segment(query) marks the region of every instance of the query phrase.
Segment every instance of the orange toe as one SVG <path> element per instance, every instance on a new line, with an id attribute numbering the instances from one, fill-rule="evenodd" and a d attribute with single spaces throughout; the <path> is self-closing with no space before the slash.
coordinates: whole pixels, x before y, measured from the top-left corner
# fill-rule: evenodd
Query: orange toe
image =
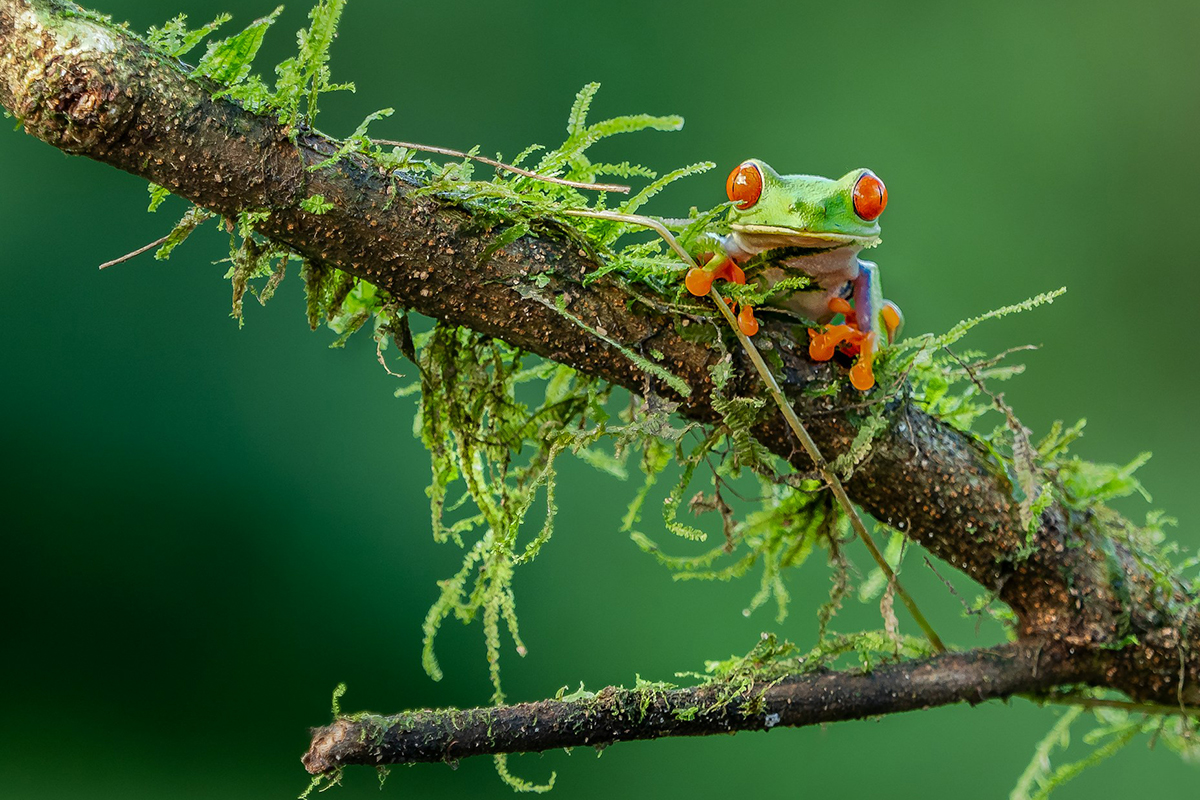
<path id="1" fill-rule="evenodd" d="M 699 296 L 704 296 L 708 294 L 711 288 L 713 282 L 714 276 L 702 268 L 693 268 L 688 271 L 685 280 L 685 284 L 688 290 L 692 295 Z"/>
<path id="2" fill-rule="evenodd" d="M 744 305 L 738 315 L 738 325 L 743 334 L 747 336 L 753 336 L 759 331 L 759 324 L 754 315 L 753 310 L 750 306 Z"/>
<path id="3" fill-rule="evenodd" d="M 903 316 L 898 307 L 893 303 L 885 300 L 881 309 L 881 313 L 887 333 L 889 342 L 894 341 L 896 334 L 903 324 Z"/>
<path id="4" fill-rule="evenodd" d="M 851 384 L 857 389 L 861 391 L 866 391 L 872 388 L 875 384 L 875 380 L 871 362 L 864 359 L 859 359 L 851 368 L 849 372 Z"/>
<path id="5" fill-rule="evenodd" d="M 855 364 L 850 368 L 850 376 L 851 384 L 860 391 L 867 391 L 875 385 L 875 379 L 873 373 L 873 358 L 878 335 L 873 332 L 863 337 L 859 357 Z"/>
<path id="6" fill-rule="evenodd" d="M 827 361 L 832 358 L 836 346 L 831 337 L 826 334 L 813 329 L 809 329 L 810 339 L 809 354 L 812 359 L 816 361 Z"/>

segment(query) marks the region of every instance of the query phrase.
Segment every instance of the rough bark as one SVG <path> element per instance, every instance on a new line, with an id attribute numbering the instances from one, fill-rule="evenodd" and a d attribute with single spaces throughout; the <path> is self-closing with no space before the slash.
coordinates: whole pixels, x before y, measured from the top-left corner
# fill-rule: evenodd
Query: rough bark
<path id="1" fill-rule="evenodd" d="M 533 276 L 546 276 L 545 296 L 564 298 L 569 312 L 609 338 L 661 364 L 693 387 L 678 411 L 691 419 L 714 421 L 709 373 L 717 353 L 683 335 L 687 327 L 709 322 L 663 314 L 651 304 L 635 302 L 621 283 L 603 279 L 584 286 L 581 279 L 598 266 L 571 228 L 550 219 L 534 234 L 490 252 L 496 221 L 443 199 L 411 196 L 413 181 L 351 156 L 314 172 L 306 169 L 336 151 L 336 144 L 308 130 L 289 131 L 274 119 L 212 97 L 211 87 L 190 77 L 185 66 L 68 3 L 51 0 L 0 0 L 0 103 L 22 122 L 27 132 L 62 150 L 95 159 L 148 179 L 218 214 L 231 217 L 245 210 L 270 210 L 259 231 L 304 255 L 375 283 L 418 312 L 480 331 L 638 392 L 675 393 L 612 347 L 529 295 Z M 1119 689 L 1133 697 L 1167 703 L 1200 701 L 1200 649 L 1188 620 L 1174 617 L 1167 601 L 1185 602 L 1183 588 L 1165 598 L 1129 551 L 1105 539 L 1092 523 L 1055 504 L 1043 513 L 1030 553 L 1009 484 L 980 444 L 909 404 L 902 387 L 885 408 L 889 425 L 846 487 L 856 502 L 1002 598 L 1018 614 L 1021 639 L 1065 649 L 1071 660 L 1071 679 Z M 784 367 L 781 384 L 828 458 L 846 450 L 857 432 L 847 411 L 863 399 L 851 389 L 838 397 L 809 397 L 804 388 L 843 366 L 810 362 L 793 326 L 767 320 L 758 340 L 781 355 Z M 810 468 L 779 416 L 769 415 L 753 432 L 760 442 L 801 469 Z M 318 193 L 335 205 L 323 216 L 305 212 L 299 202 Z M 735 391 L 750 396 L 762 390 L 741 363 Z M 952 662 L 937 658 L 921 668 L 937 673 Z M 1025 691 L 1041 684 L 1014 682 L 1007 691 Z M 1114 648 L 1129 633 L 1138 644 Z M 946 672 L 947 687 L 963 672 Z M 819 680 L 859 680 L 846 675 Z"/>

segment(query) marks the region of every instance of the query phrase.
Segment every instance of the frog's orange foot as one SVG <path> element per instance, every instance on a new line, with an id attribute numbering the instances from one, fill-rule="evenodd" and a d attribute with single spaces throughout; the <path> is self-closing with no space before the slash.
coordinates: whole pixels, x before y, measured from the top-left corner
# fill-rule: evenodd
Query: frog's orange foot
<path id="1" fill-rule="evenodd" d="M 871 363 L 860 359 L 850 369 L 850 376 L 851 384 L 857 389 L 861 391 L 866 391 L 870 389 L 874 386 L 875 382 Z"/>
<path id="2" fill-rule="evenodd" d="M 740 284 L 746 284 L 745 272 L 728 257 L 716 256 L 703 267 L 694 267 L 687 272 L 685 279 L 685 284 L 689 292 L 696 296 L 703 296 L 708 294 L 715 280 L 725 280 Z"/>
<path id="3" fill-rule="evenodd" d="M 850 379 L 853 386 L 861 391 L 867 391 L 875 385 L 875 379 L 873 373 L 873 358 L 876 347 L 877 333 L 863 333 L 855 327 L 847 324 L 829 325 L 823 330 L 809 329 L 810 340 L 809 355 L 814 361 L 829 361 L 840 346 L 849 355 L 857 354 L 858 358 L 850 370 Z"/>
<path id="4" fill-rule="evenodd" d="M 856 340 L 861 336 L 858 331 L 848 324 L 828 325 L 822 332 L 815 329 L 809 329 L 810 341 L 809 354 L 812 359 L 818 361 L 827 361 L 831 359 L 838 346 L 845 343 L 857 344 Z"/>
<path id="5" fill-rule="evenodd" d="M 742 333 L 749 337 L 755 335 L 759 329 L 759 324 L 754 315 L 752 307 L 748 305 L 743 305 L 738 315 L 738 326 Z"/>
<path id="6" fill-rule="evenodd" d="M 697 267 L 689 270 L 685 278 L 685 283 L 686 287 L 691 294 L 697 296 L 704 296 L 708 294 L 714 280 L 714 276 L 703 268 Z"/>

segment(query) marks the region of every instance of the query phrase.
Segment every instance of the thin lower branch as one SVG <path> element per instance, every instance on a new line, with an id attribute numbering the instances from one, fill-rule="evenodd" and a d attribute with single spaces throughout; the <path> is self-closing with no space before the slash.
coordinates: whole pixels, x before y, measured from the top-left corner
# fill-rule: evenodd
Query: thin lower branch
<path id="1" fill-rule="evenodd" d="M 580 746 L 604 747 L 617 742 L 802 726 L 866 718 L 964 702 L 972 704 L 1048 688 L 1074 679 L 1069 655 L 1062 649 L 1024 641 L 991 649 L 938 655 L 927 660 L 879 666 L 869 672 L 829 672 L 799 675 L 737 691 L 725 683 L 674 690 L 607 688 L 589 697 L 466 710 L 420 710 L 388 716 L 365 714 L 339 718 L 331 725 L 313 730 L 312 746 L 302 759 L 309 773 L 320 774 L 351 764 L 377 765 L 454 760 L 477 755 L 542 751 Z"/>

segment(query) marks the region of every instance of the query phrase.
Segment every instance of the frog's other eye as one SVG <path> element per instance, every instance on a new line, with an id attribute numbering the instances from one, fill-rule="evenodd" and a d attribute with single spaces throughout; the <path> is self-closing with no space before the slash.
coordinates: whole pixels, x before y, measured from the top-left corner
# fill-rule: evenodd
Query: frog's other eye
<path id="1" fill-rule="evenodd" d="M 739 210 L 747 210 L 756 204 L 760 198 L 763 186 L 763 178 L 758 166 L 748 161 L 742 163 L 731 172 L 727 180 L 727 194 L 730 200 L 736 203 Z"/>
<path id="2" fill-rule="evenodd" d="M 856 214 L 865 221 L 872 221 L 878 218 L 883 212 L 887 204 L 887 190 L 884 184 L 874 173 L 867 171 L 857 181 L 853 190 L 853 204 Z"/>

